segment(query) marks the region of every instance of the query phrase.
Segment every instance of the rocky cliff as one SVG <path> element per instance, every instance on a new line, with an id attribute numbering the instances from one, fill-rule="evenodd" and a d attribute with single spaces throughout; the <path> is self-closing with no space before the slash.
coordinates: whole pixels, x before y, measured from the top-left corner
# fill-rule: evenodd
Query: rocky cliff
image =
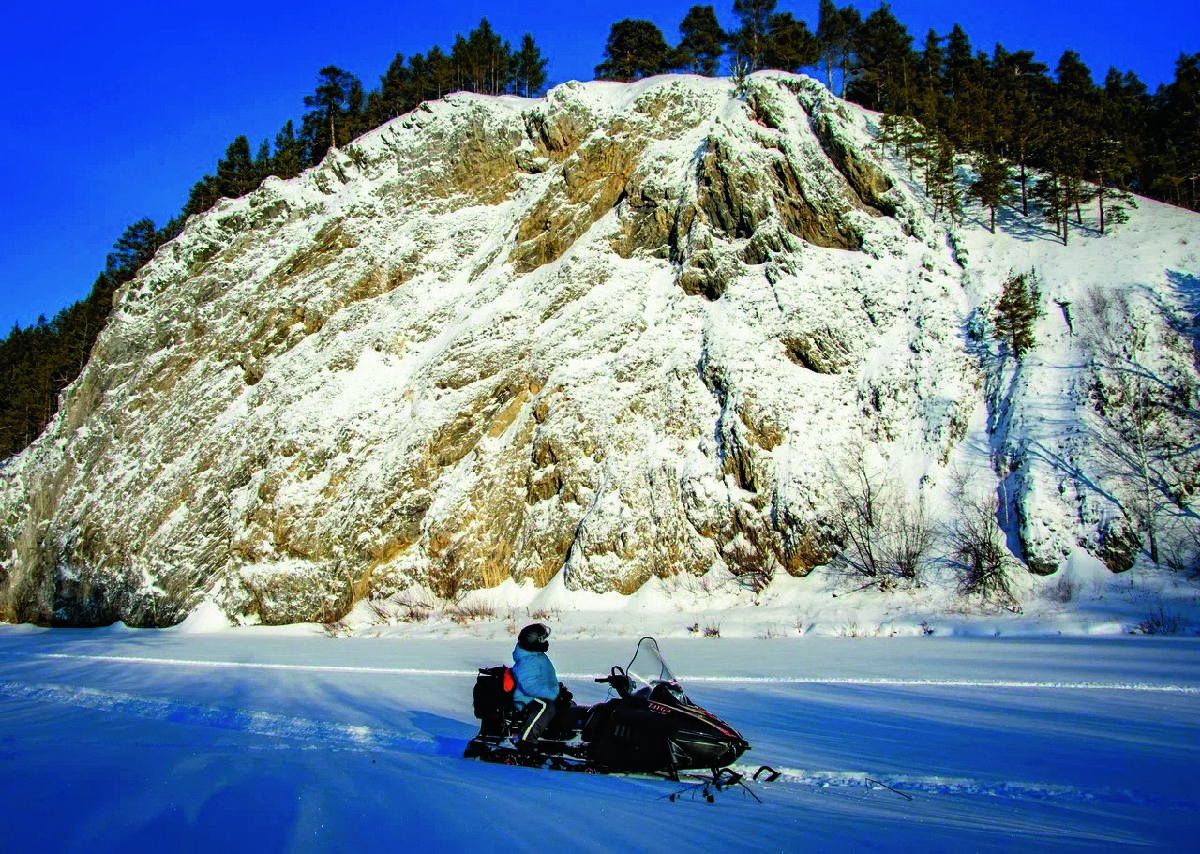
<path id="1" fill-rule="evenodd" d="M 564 84 L 539 101 L 454 94 L 364 136 L 294 181 L 275 180 L 194 220 L 125 288 L 85 370 L 44 437 L 0 471 L 0 617 L 46 623 L 168 625 L 208 596 L 234 617 L 271 623 L 337 619 L 356 602 L 420 583 L 444 598 L 511 579 L 542 585 L 560 572 L 568 589 L 633 591 L 652 577 L 724 569 L 754 585 L 782 572 L 801 577 L 830 560 L 843 545 L 831 516 L 830 472 L 849 459 L 877 461 L 912 496 L 945 484 L 964 456 L 985 458 L 1015 554 L 1049 572 L 1075 547 L 1102 552 L 1108 529 L 1138 539 L 1118 496 L 1080 486 L 1089 476 L 1058 458 L 1085 454 L 1095 438 L 1044 427 L 1046 411 L 1085 421 L 1105 383 L 1077 363 L 1062 382 L 1000 363 L 984 327 L 1008 268 L 1038 263 L 1047 305 L 1081 287 L 1078 264 L 1060 278 L 1042 257 L 1056 248 L 1038 237 L 984 238 L 982 228 L 935 223 L 917 182 L 872 143 L 873 120 L 805 77 L 760 73 L 740 95 L 728 81 L 673 76 L 631 84 Z M 1145 264 L 1098 263 L 1094 281 L 1132 299 L 1149 321 L 1182 381 L 1195 375 L 1187 332 L 1158 319 L 1177 309 L 1140 271 L 1172 271 L 1194 284 L 1196 253 L 1186 242 Z M 1061 316 L 1043 317 L 1045 340 L 1068 336 Z M 1096 257 L 1120 244 L 1092 241 Z"/>

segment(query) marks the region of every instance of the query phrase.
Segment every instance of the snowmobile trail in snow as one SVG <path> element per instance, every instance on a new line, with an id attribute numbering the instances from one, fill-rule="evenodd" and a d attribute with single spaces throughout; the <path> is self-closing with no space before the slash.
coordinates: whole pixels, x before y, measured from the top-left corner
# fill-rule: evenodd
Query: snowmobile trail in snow
<path id="1" fill-rule="evenodd" d="M 1127 789 L 1093 789 L 1034 782 L 1012 782 L 998 783 L 972 779 L 915 775 L 881 775 L 875 772 L 819 771 L 779 768 L 780 776 L 775 782 L 757 784 L 758 791 L 769 792 L 775 787 L 790 786 L 821 789 L 836 789 L 871 791 L 887 789 L 912 800 L 911 795 L 931 797 L 951 795 L 977 796 L 997 799 L 1030 800 L 1065 803 L 1153 805 L 1163 810 L 1200 810 L 1200 800 L 1184 798 L 1164 798 Z M 734 770 L 744 774 L 750 782 L 755 768 L 748 765 L 734 765 Z"/>
<path id="2" fill-rule="evenodd" d="M 326 721 L 250 709 L 213 706 L 115 691 L 61 684 L 44 684 L 3 681 L 0 685 L 0 697 L 69 706 L 96 712 L 130 715 L 143 719 L 187 726 L 199 726 L 305 742 L 327 749 L 372 750 L 399 750 L 434 755 L 444 753 L 437 738 L 415 729 L 404 731 Z"/>
<path id="3" fill-rule="evenodd" d="M 294 741 L 325 750 L 396 751 L 458 759 L 466 740 L 439 738 L 414 728 L 406 731 L 312 719 L 257 710 L 206 705 L 65 684 L 27 683 L 10 680 L 0 681 L 0 697 L 69 706 L 90 711 L 124 715 L 185 726 L 200 726 Z M 738 763 L 730 767 L 743 776 L 748 790 L 760 795 L 785 788 L 832 789 L 867 792 L 888 788 L 907 798 L 911 794 L 930 796 L 951 795 L 1073 803 L 1150 805 L 1167 810 L 1200 810 L 1200 799 L 1164 798 L 1127 789 L 1094 789 L 1033 782 L 995 782 L 946 776 L 885 775 L 875 771 L 825 771 L 776 767 L 780 777 L 768 783 L 752 779 L 759 765 Z M 618 776 L 676 785 L 660 775 L 637 773 Z M 555 770 L 539 766 L 520 766 L 532 770 Z"/>
<path id="4" fill-rule="evenodd" d="M 1181 684 L 1163 684 L 1135 681 L 1072 681 L 1038 680 L 895 678 L 879 677 L 729 676 L 684 674 L 679 678 L 687 683 L 718 685 L 814 685 L 914 688 L 976 688 L 1143 692 L 1200 695 L 1200 686 Z M 476 670 L 402 667 L 384 667 L 258 662 L 239 662 L 135 656 L 52 653 L 33 653 L 42 658 L 188 668 L 272 670 L 316 673 L 475 678 Z M 594 674 L 563 672 L 558 675 L 564 680 L 590 680 Z"/>

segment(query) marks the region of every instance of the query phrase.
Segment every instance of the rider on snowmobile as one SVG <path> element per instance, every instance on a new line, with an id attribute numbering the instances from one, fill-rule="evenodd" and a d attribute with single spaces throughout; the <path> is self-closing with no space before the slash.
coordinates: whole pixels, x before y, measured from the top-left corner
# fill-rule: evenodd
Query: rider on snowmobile
<path id="1" fill-rule="evenodd" d="M 517 745 L 518 749 L 530 747 L 545 731 L 555 716 L 555 701 L 559 695 L 560 685 L 555 668 L 547 654 L 550 629 L 541 623 L 534 623 L 523 628 L 520 632 L 513 653 L 514 664 L 512 670 L 515 684 L 513 699 L 517 709 L 526 713 L 520 730 Z"/>

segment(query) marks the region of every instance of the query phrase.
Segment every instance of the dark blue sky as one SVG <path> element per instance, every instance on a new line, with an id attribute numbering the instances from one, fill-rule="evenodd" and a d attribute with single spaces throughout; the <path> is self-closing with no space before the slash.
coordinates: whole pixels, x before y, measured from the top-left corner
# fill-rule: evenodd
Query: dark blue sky
<path id="1" fill-rule="evenodd" d="M 258 0 L 236 4 L 187 0 L 68 3 L 21 4 L 6 13 L 7 43 L 0 55 L 0 77 L 9 81 L 10 101 L 0 117 L 0 184 L 9 188 L 0 213 L 0 336 L 18 322 L 25 326 L 85 296 L 112 245 L 127 225 L 146 215 L 161 225 L 181 210 L 193 181 L 211 170 L 234 136 L 247 134 L 253 148 L 303 111 L 302 97 L 314 89 L 319 68 L 333 63 L 358 75 L 370 90 L 397 52 L 423 52 L 436 42 L 448 50 L 456 33 L 466 34 L 486 14 L 495 29 L 515 44 L 524 32 L 532 32 L 548 60 L 551 83 L 591 78 L 612 23 L 626 17 L 653 19 L 674 43 L 679 20 L 696 1 L 646 2 L 579 0 L 566 3 L 503 3 L 461 0 L 441 9 L 441 3 L 352 0 L 346 3 Z M 1152 88 L 1171 79 L 1178 54 L 1200 51 L 1195 1 L 1139 4 L 1098 0 L 1084 4 L 1018 0 L 1002 3 L 896 0 L 891 9 L 920 43 L 930 27 L 945 35 L 956 21 L 964 26 L 976 49 L 1031 49 L 1052 68 L 1065 48 L 1078 51 L 1100 81 L 1110 66 L 1134 71 Z M 817 0 L 778 4 L 816 27 Z M 723 23 L 733 25 L 732 0 L 713 4 Z M 874 2 L 855 4 L 865 15 L 877 7 Z"/>

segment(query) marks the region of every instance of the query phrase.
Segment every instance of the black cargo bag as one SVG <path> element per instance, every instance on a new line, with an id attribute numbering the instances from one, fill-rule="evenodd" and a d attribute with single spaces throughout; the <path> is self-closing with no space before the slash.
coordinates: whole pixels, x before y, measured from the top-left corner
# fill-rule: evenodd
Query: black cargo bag
<path id="1" fill-rule="evenodd" d="M 508 720 L 514 709 L 512 694 L 515 684 L 509 668 L 503 665 L 489 668 L 480 668 L 473 691 L 473 708 L 475 716 L 482 721 L 480 732 L 485 735 L 505 735 Z"/>

